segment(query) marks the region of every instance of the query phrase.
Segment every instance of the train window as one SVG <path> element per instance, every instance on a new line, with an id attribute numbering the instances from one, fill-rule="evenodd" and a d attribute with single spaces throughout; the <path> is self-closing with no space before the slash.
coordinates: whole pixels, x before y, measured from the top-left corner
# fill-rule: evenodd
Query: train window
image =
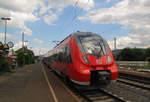
<path id="1" fill-rule="evenodd" d="M 57 53 L 58 59 L 59 62 L 63 62 L 63 48 L 59 48 Z"/>
<path id="2" fill-rule="evenodd" d="M 83 49 L 85 54 L 89 54 L 97 56 L 106 55 L 108 51 L 108 47 L 106 46 L 108 46 L 104 40 L 100 37 L 95 35 L 87 35 L 81 36 L 82 35 L 78 36 L 78 38 L 80 42 L 81 46 L 81 49 Z"/>
<path id="3" fill-rule="evenodd" d="M 65 62 L 70 64 L 71 63 L 72 63 L 71 53 L 70 48 L 68 45 L 65 47 Z"/>

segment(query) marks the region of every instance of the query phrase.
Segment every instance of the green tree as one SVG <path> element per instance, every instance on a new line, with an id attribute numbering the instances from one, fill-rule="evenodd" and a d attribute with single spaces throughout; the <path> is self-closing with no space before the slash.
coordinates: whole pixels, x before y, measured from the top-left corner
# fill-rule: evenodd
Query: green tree
<path id="1" fill-rule="evenodd" d="M 145 49 L 137 48 L 125 48 L 121 50 L 119 54 L 118 53 L 116 58 L 118 59 L 116 60 L 127 61 L 144 61 L 145 59 Z"/>
<path id="2" fill-rule="evenodd" d="M 132 56 L 134 57 L 130 58 L 134 61 L 143 61 L 144 59 L 145 53 L 145 49 L 135 48 L 132 49 L 132 53 L 133 55 Z"/>
<path id="3" fill-rule="evenodd" d="M 150 47 L 146 49 L 145 52 L 145 60 L 149 62 L 150 64 Z"/>
<path id="4" fill-rule="evenodd" d="M 132 58 L 133 57 L 133 53 L 131 49 L 130 48 L 126 48 L 124 49 L 118 54 L 117 59 L 117 60 L 126 61 L 132 61 L 131 57 Z"/>
<path id="5" fill-rule="evenodd" d="M 150 57 L 150 48 L 147 48 L 145 51 L 145 58 Z"/>
<path id="6" fill-rule="evenodd" d="M 25 61 L 24 52 L 23 51 L 19 51 L 18 53 L 17 51 L 17 62 L 19 66 L 20 66 L 24 65 Z"/>
<path id="7" fill-rule="evenodd" d="M 26 48 L 22 48 L 16 51 L 17 57 L 17 61 L 19 66 L 21 66 L 25 64 L 30 64 L 34 63 L 34 55 L 33 51 L 30 50 Z"/>

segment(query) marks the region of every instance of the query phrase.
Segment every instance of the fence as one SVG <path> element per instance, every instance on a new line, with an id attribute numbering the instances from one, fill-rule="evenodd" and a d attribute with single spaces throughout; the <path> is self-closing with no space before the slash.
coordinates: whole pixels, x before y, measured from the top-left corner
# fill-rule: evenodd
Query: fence
<path id="1" fill-rule="evenodd" d="M 132 69 L 130 68 L 134 69 L 141 68 L 146 68 L 144 67 L 148 66 L 149 62 L 148 64 L 148 61 L 118 61 L 116 62 L 120 69 L 121 68 L 125 68 Z"/>

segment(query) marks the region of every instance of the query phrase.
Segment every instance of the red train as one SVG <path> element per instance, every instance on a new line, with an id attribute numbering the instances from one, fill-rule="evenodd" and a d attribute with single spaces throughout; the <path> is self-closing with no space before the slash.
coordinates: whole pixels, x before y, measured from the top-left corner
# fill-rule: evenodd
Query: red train
<path id="1" fill-rule="evenodd" d="M 117 80 L 118 76 L 118 69 L 115 63 L 115 61 L 113 57 L 112 52 L 107 43 L 102 37 L 96 34 L 89 32 L 82 32 L 78 31 L 70 35 L 58 44 L 53 50 L 49 51 L 48 56 L 44 59 L 44 63 L 45 63 L 50 66 L 57 72 L 63 76 L 67 78 L 73 82 L 79 85 L 98 86 L 102 85 L 106 85 L 113 81 Z"/>

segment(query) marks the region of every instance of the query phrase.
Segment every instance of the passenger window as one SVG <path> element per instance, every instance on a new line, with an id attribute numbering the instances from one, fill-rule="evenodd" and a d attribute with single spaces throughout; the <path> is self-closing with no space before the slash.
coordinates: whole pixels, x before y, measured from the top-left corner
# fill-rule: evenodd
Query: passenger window
<path id="1" fill-rule="evenodd" d="M 71 53 L 70 48 L 68 45 L 65 47 L 65 55 L 66 63 L 70 63 L 68 64 L 72 63 Z"/>

